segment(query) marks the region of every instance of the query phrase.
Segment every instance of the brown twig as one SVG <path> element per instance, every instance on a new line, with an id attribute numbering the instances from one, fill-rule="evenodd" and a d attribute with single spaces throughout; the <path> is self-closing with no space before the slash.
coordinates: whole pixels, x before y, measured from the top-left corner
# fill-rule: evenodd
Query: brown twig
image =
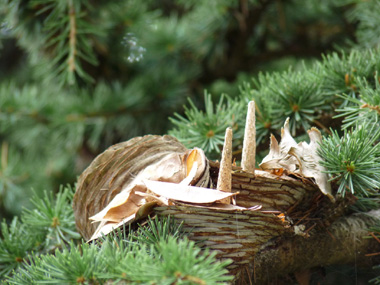
<path id="1" fill-rule="evenodd" d="M 365 256 L 369 257 L 374 256 L 380 255 L 380 252 L 378 252 L 374 253 L 366 254 Z"/>
<path id="2" fill-rule="evenodd" d="M 370 232 L 370 235 L 379 243 L 380 243 L 380 239 L 372 232 Z"/>
<path id="3" fill-rule="evenodd" d="M 1 149 L 1 171 L 5 171 L 6 167 L 7 169 L 8 161 L 8 152 L 9 146 L 7 142 L 5 140 L 2 144 Z"/>
<path id="4" fill-rule="evenodd" d="M 315 119 L 314 121 L 313 119 L 313 123 L 317 125 L 317 126 L 325 131 L 330 135 L 332 134 L 330 130 L 320 122 L 319 121 Z"/>
<path id="5" fill-rule="evenodd" d="M 69 36 L 69 51 L 70 49 L 68 60 L 68 68 L 69 72 L 75 72 L 76 68 L 75 62 L 75 58 L 77 53 L 76 46 L 76 39 L 77 31 L 76 18 L 76 14 L 73 2 L 74 1 L 70 0 L 68 1 L 69 11 L 69 23 L 70 23 L 69 27 L 70 31 Z"/>

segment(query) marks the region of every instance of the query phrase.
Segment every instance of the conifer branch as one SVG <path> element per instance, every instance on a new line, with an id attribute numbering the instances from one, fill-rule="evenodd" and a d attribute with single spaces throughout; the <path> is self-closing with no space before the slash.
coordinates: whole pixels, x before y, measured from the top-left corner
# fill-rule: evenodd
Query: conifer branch
<path id="1" fill-rule="evenodd" d="M 244 280 L 252 279 L 258 284 L 267 283 L 268 279 L 275 280 L 279 278 L 283 279 L 286 275 L 304 271 L 322 266 L 327 266 L 337 264 L 353 264 L 353 266 L 372 266 L 377 264 L 376 256 L 372 257 L 366 256 L 368 254 L 380 251 L 380 244 L 373 238 L 371 238 L 369 232 L 371 227 L 378 225 L 380 220 L 380 210 L 376 210 L 366 213 L 353 214 L 335 221 L 332 225 L 323 231 L 316 233 L 312 233 L 308 239 L 300 236 L 289 237 L 276 241 L 272 241 L 262 247 L 249 267 L 249 273 L 243 271 L 243 276 L 237 284 L 244 284 Z M 267 272 L 273 273 L 268 275 Z"/>
<path id="2" fill-rule="evenodd" d="M 8 156 L 9 144 L 5 141 L 3 141 L 1 147 L 1 163 L 0 176 L 4 170 L 7 168 L 8 162 Z"/>
<path id="3" fill-rule="evenodd" d="M 324 159 L 320 163 L 327 168 L 327 173 L 331 174 L 331 180 L 336 181 L 339 183 L 338 192 L 344 196 L 347 191 L 360 196 L 368 196 L 375 193 L 380 187 L 380 167 L 379 150 L 380 146 L 377 142 L 380 136 L 380 130 L 374 127 L 366 128 L 363 126 L 358 126 L 350 131 L 345 131 L 341 138 L 335 130 L 331 136 L 324 139 L 319 149 L 319 155 Z"/>
<path id="4" fill-rule="evenodd" d="M 75 72 L 76 68 L 75 59 L 77 53 L 76 48 L 76 38 L 77 34 L 76 19 L 76 13 L 75 8 L 73 4 L 73 0 L 68 0 L 68 4 L 69 30 L 70 30 L 69 35 L 69 43 L 70 49 L 69 47 L 68 68 L 69 72 L 71 73 Z"/>

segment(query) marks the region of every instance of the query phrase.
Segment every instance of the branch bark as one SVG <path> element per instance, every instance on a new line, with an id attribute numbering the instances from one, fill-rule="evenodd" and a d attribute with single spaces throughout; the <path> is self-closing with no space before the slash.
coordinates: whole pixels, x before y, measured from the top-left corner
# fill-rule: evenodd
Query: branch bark
<path id="1" fill-rule="evenodd" d="M 266 284 L 277 280 L 277 284 L 282 284 L 278 280 L 284 280 L 283 276 L 306 271 L 311 268 L 342 264 L 355 264 L 358 266 L 370 267 L 380 263 L 380 256 L 365 256 L 368 254 L 380 252 L 380 244 L 373 238 L 369 238 L 369 228 L 379 222 L 380 218 L 380 210 L 375 210 L 367 213 L 360 213 L 340 218 L 333 223 L 324 231 L 314 231 L 308 239 L 301 236 L 287 237 L 285 236 L 280 239 L 273 240 L 263 245 L 261 249 L 255 256 L 254 261 L 250 263 L 247 271 L 242 274 L 235 284 Z"/>

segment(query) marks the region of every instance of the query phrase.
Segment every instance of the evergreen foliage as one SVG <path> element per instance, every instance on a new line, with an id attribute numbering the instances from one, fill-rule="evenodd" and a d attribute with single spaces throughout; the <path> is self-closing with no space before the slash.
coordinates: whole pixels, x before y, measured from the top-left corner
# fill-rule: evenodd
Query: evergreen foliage
<path id="1" fill-rule="evenodd" d="M 36 209 L 24 209 L 21 215 L 21 219 L 15 216 L 9 226 L 4 220 L 1 226 L 2 239 L 0 239 L 0 267 L 1 271 L 0 275 L 5 276 L 21 266 L 30 262 L 35 257 L 42 254 L 48 253 L 69 243 L 80 238 L 80 235 L 76 232 L 75 225 L 71 203 L 73 192 L 72 187 L 68 187 L 62 188 L 54 200 L 51 192 L 45 193 L 42 199 L 36 196 L 32 199 Z"/>
<path id="2" fill-rule="evenodd" d="M 190 147 L 207 143 L 211 140 L 207 135 L 211 133 L 217 138 L 223 138 L 225 127 L 243 128 L 246 115 L 246 104 L 240 103 L 255 99 L 257 114 L 257 129 L 258 143 L 263 141 L 268 144 L 268 134 L 278 132 L 286 118 L 290 117 L 290 129 L 293 135 L 302 134 L 314 124 L 330 134 L 330 130 L 319 121 L 328 117 L 331 124 L 333 118 L 344 116 L 343 129 L 354 125 L 354 131 L 346 132 L 341 136 L 337 131 L 332 131 L 332 135 L 325 139 L 321 147 L 320 154 L 324 159 L 322 163 L 327 169 L 333 180 L 338 179 L 339 187 L 338 192 L 343 194 L 347 190 L 360 195 L 369 195 L 379 188 L 380 167 L 377 143 L 379 136 L 377 104 L 377 88 L 379 84 L 373 76 L 377 72 L 380 59 L 380 54 L 378 50 L 363 51 L 354 51 L 347 55 L 334 53 L 309 68 L 303 67 L 302 71 L 296 72 L 288 71 L 281 73 L 260 74 L 255 82 L 255 87 L 245 83 L 241 89 L 240 100 L 230 100 L 224 104 L 220 101 L 217 108 L 221 110 L 239 110 L 234 112 L 236 116 L 224 114 L 228 121 L 224 121 L 219 131 L 216 127 L 209 123 L 201 124 L 211 120 L 205 116 L 196 116 L 192 114 L 204 114 L 192 105 L 193 109 L 191 113 L 186 109 L 187 118 L 180 117 L 172 118 L 173 123 L 178 127 L 170 133 L 176 136 Z M 237 130 L 235 136 L 237 140 L 242 140 L 243 132 Z M 220 139 L 218 146 L 213 145 L 213 150 L 220 150 L 224 140 Z M 207 102 L 206 107 L 212 111 L 211 102 Z M 218 124 L 219 120 L 213 119 L 214 124 Z M 211 148 L 204 148 L 210 152 Z M 372 128 L 367 128 L 374 124 Z"/>
<path id="3" fill-rule="evenodd" d="M 74 182 L 77 176 L 97 154 L 114 143 L 147 133 L 174 135 L 188 147 L 201 147 L 210 159 L 219 159 L 226 127 L 231 126 L 234 132 L 234 153 L 239 161 L 248 100 L 256 100 L 258 157 L 265 155 L 270 134 L 280 135 L 279 131 L 286 118 L 290 118 L 291 131 L 297 140 L 305 139 L 305 130 L 315 126 L 322 130 L 324 138 L 319 151 L 332 182 L 337 184 L 338 193 L 344 195 L 350 192 L 358 198 L 353 210 L 362 211 L 379 208 L 380 155 L 379 146 L 379 84 L 380 61 L 379 40 L 380 2 L 348 0 L 324 1 L 236 1 L 232 0 L 214 1 L 146 1 L 0 0 L 0 57 L 0 213 L 5 219 L 1 225 L 0 254 L 0 273 L 10 284 L 49 283 L 105 283 L 110 280 L 138 283 L 181 284 L 209 284 L 231 280 L 224 269 L 226 262 L 216 262 L 214 256 L 200 251 L 172 221 L 149 221 L 149 226 L 127 236 L 109 236 L 100 243 L 86 244 L 81 242 L 75 228 L 71 203 L 73 188 L 58 186 Z M 203 103 L 201 95 L 204 89 L 218 92 L 204 92 Z"/>
<path id="4" fill-rule="evenodd" d="M 169 237 L 167 241 L 162 240 L 158 241 L 157 246 L 133 243 L 128 240 L 109 240 L 100 246 L 85 243 L 79 246 L 71 245 L 70 249 L 56 250 L 54 254 L 44 255 L 22 268 L 19 273 L 7 281 L 11 284 L 36 284 L 43 283 L 58 284 L 89 283 L 105 283 L 109 280 L 117 281 L 125 281 L 132 284 L 174 284 L 225 284 L 233 277 L 224 275 L 227 271 L 223 268 L 227 262 L 216 262 L 213 254 L 209 255 L 207 251 L 201 253 L 199 248 L 195 247 L 194 242 L 186 240 L 177 240 L 173 237 Z"/>
<path id="5" fill-rule="evenodd" d="M 76 177 L 95 156 L 111 144 L 148 133 L 163 134 L 169 129 L 168 117 L 175 112 L 182 116 L 181 107 L 189 97 L 198 109 L 202 104 L 203 89 L 227 91 L 232 99 L 238 94 L 238 84 L 264 68 L 277 69 L 294 62 L 293 56 L 314 57 L 331 48 L 333 43 L 344 44 L 351 26 L 340 12 L 344 10 L 327 0 L 317 5 L 298 0 L 279 3 L 268 1 L 249 1 L 243 5 L 234 0 L 218 1 L 185 1 L 179 0 L 158 4 L 154 1 L 75 1 L 57 0 L 41 1 L 1 0 L 0 5 L 1 24 L 0 37 L 1 52 L 0 71 L 0 136 L 9 149 L 3 156 L 2 175 L 0 192 L 1 212 L 9 217 L 20 212 L 23 205 L 30 207 L 31 186 L 42 194 L 43 189 L 58 189 L 59 185 L 74 182 Z M 217 133 L 206 142 L 194 140 L 217 154 L 223 123 L 216 122 Z M 341 27 L 329 33 L 318 27 L 318 21 L 322 17 L 327 27 Z M 242 133 L 242 114 L 235 113 L 236 131 Z M 231 82 L 239 72 L 239 79 L 236 84 Z M 282 63 L 276 65 L 276 59 L 283 59 Z M 220 101 L 214 93 L 212 100 Z"/>
<path id="6" fill-rule="evenodd" d="M 346 94 L 343 94 L 342 98 L 346 100 L 347 103 L 351 103 L 346 106 L 342 109 L 336 109 L 342 113 L 336 117 L 344 117 L 343 123 L 343 128 L 347 128 L 356 125 L 354 124 L 364 125 L 368 125 L 375 124 L 377 129 L 379 126 L 379 119 L 380 111 L 378 107 L 380 102 L 380 96 L 379 89 L 380 89 L 379 78 L 377 72 L 374 78 L 375 83 L 375 87 L 370 87 L 368 82 L 358 79 L 357 82 L 358 88 L 360 92 L 359 96 L 352 97 Z"/>
<path id="7" fill-rule="evenodd" d="M 177 128 L 168 133 L 178 138 L 179 138 L 184 145 L 190 148 L 196 146 L 198 146 L 211 156 L 215 153 L 220 153 L 220 146 L 223 145 L 224 139 L 224 133 L 226 128 L 232 125 L 236 130 L 235 123 L 237 118 L 236 114 L 240 111 L 239 108 L 240 103 L 222 94 L 217 105 L 214 107 L 210 94 L 205 93 L 204 97 L 205 107 L 205 112 L 197 108 L 191 100 L 189 102 L 191 108 L 185 107 L 185 117 L 180 115 L 177 113 L 174 114 L 175 118 L 169 118 Z"/>
<path id="8" fill-rule="evenodd" d="M 78 239 L 80 238 L 79 234 L 75 231 L 75 227 L 73 211 L 70 206 L 73 195 L 72 188 L 68 187 L 62 190 L 57 194 L 55 200 L 51 192 L 45 194 L 43 199 L 35 197 L 31 200 L 35 207 L 33 210 L 25 209 L 22 217 L 22 221 L 24 224 L 31 225 L 34 232 L 45 235 L 44 247 L 48 250 L 62 244 L 68 243 L 73 239 Z"/>
<path id="9" fill-rule="evenodd" d="M 9 273 L 13 270 L 17 268 L 22 261 L 26 258 L 28 253 L 34 249 L 38 243 L 38 239 L 32 235 L 27 230 L 25 225 L 21 225 L 17 217 L 15 217 L 9 227 L 5 221 L 2 222 L 1 227 L 2 232 L 1 249 L 0 247 L 1 253 L 1 275 L 4 276 Z"/>
<path id="10" fill-rule="evenodd" d="M 4 220 L 2 224 L 2 233 L 3 237 L 0 241 L 0 275 L 6 276 L 6 282 L 10 284 L 36 284 L 43 283 L 56 284 L 87 283 L 105 283 L 110 280 L 131 282 L 133 284 L 150 284 L 154 282 L 161 284 L 206 284 L 221 283 L 231 280 L 232 276 L 228 276 L 225 267 L 230 261 L 215 261 L 215 253 L 211 254 L 206 250 L 202 252 L 192 241 L 187 240 L 186 235 L 179 226 L 170 217 L 163 219 L 149 219 L 147 226 L 141 227 L 135 232 L 125 230 L 116 232 L 94 243 L 78 243 L 79 235 L 75 230 L 71 205 L 72 192 L 71 187 L 61 189 L 54 200 L 50 195 L 46 194 L 43 200 L 33 200 L 36 208 L 32 210 L 24 210 L 21 223 L 16 216 L 8 227 Z"/>
<path id="11" fill-rule="evenodd" d="M 167 241 L 171 237 L 178 239 L 183 239 L 186 235 L 182 228 L 182 224 L 177 224 L 174 219 L 169 216 L 165 219 L 161 219 L 159 223 L 157 220 L 152 220 L 150 217 L 146 226 L 139 227 L 136 233 L 132 234 L 131 238 L 136 241 L 142 243 L 157 245 L 160 240 Z"/>
<path id="12" fill-rule="evenodd" d="M 346 130 L 341 138 L 335 130 L 332 135 L 325 139 L 319 150 L 319 155 L 325 159 L 320 163 L 327 168 L 332 180 L 338 180 L 339 187 L 337 192 L 343 195 L 348 191 L 359 196 L 368 196 L 375 193 L 380 187 L 380 164 L 379 149 L 380 145 L 376 144 L 380 135 L 380 130 L 373 128 L 365 128 L 361 126 L 347 132 Z"/>

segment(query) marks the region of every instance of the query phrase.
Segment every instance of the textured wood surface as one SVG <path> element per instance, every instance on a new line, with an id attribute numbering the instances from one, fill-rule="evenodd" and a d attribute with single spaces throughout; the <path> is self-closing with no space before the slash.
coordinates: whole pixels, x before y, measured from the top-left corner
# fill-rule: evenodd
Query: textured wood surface
<path id="1" fill-rule="evenodd" d="M 177 220 L 183 223 L 183 228 L 190 233 L 189 238 L 197 242 L 199 246 L 203 246 L 209 249 L 217 252 L 217 257 L 221 259 L 231 258 L 234 262 L 229 267 L 230 270 L 238 270 L 241 266 L 249 263 L 261 245 L 270 239 L 279 235 L 286 230 L 285 225 L 275 214 L 258 211 L 241 211 L 219 210 L 195 207 L 195 206 L 183 206 L 158 207 L 154 209 L 155 213 L 162 216 L 173 216 Z"/>
<path id="2" fill-rule="evenodd" d="M 189 238 L 197 242 L 201 245 L 217 252 L 217 257 L 221 259 L 230 258 L 234 262 L 227 268 L 234 274 L 252 261 L 255 253 L 259 250 L 261 246 L 270 240 L 292 230 L 290 223 L 278 216 L 288 211 L 298 215 L 300 207 L 303 214 L 307 212 L 303 210 L 309 209 L 313 202 L 313 198 L 321 196 L 319 188 L 310 181 L 301 181 L 294 178 L 285 176 L 281 177 L 259 171 L 254 174 L 243 171 L 238 167 L 234 167 L 232 173 L 232 192 L 239 193 L 236 197 L 236 205 L 248 208 L 261 205 L 262 209 L 255 211 L 243 210 L 220 210 L 201 208 L 191 205 L 181 205 L 158 207 L 154 209 L 154 213 L 163 216 L 172 215 L 180 222 L 183 222 L 184 229 L 190 232 Z M 219 168 L 219 163 L 210 161 L 210 174 L 213 181 L 217 180 Z"/>

